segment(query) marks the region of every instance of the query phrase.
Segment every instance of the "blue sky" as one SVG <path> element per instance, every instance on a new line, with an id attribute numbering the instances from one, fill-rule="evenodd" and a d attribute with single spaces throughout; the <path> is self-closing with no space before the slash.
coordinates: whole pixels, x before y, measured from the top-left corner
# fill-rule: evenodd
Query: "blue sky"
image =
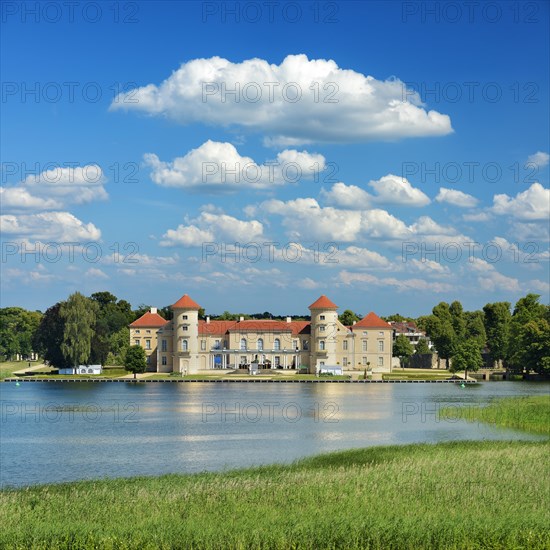
<path id="1" fill-rule="evenodd" d="M 44 309 L 78 289 L 86 294 L 105 289 L 133 303 L 163 306 L 188 293 L 212 314 L 225 310 L 299 315 L 320 294 L 326 294 L 342 308 L 364 313 L 422 315 L 440 301 L 461 300 L 469 310 L 500 299 L 513 302 L 529 291 L 549 297 L 549 220 L 548 3 L 539 2 L 353 2 L 277 2 L 270 11 L 264 2 L 78 2 L 71 11 L 64 2 L 34 3 L 5 2 L 2 8 L 2 287 L 2 304 Z"/>

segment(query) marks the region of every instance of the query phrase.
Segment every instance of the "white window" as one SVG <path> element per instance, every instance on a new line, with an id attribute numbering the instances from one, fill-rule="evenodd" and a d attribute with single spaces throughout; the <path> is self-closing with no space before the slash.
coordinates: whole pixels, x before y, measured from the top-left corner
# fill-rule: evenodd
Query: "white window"
<path id="1" fill-rule="evenodd" d="M 152 333 L 151 332 L 151 330 L 147 329 L 146 332 L 148 334 Z"/>
<path id="2" fill-rule="evenodd" d="M 363 365 L 367 365 L 367 357 L 363 357 L 362 360 Z"/>
<path id="3" fill-rule="evenodd" d="M 167 340 L 165 339 L 164 338 L 161 342 L 161 350 L 162 352 L 166 352 L 167 350 Z"/>
<path id="4" fill-rule="evenodd" d="M 383 367 L 384 365 L 384 358 L 382 357 L 378 357 L 378 365 L 379 367 Z"/>
<path id="5" fill-rule="evenodd" d="M 367 340 L 363 340 L 362 343 L 362 351 L 367 351 Z"/>
<path id="6" fill-rule="evenodd" d="M 349 341 L 345 340 L 343 342 L 343 350 L 348 350 L 348 342 Z"/>
<path id="7" fill-rule="evenodd" d="M 349 358 L 345 357 L 343 359 L 343 365 L 345 368 L 348 364 L 348 359 Z"/>
<path id="8" fill-rule="evenodd" d="M 135 332 L 135 334 L 140 334 L 140 330 L 138 329 L 136 329 Z"/>
<path id="9" fill-rule="evenodd" d="M 274 365 L 275 367 L 279 367 L 280 365 L 280 356 L 275 356 L 274 359 Z"/>
<path id="10" fill-rule="evenodd" d="M 319 319 L 324 321 L 325 319 L 325 315 L 321 315 L 320 314 Z"/>
<path id="11" fill-rule="evenodd" d="M 205 351 L 206 349 L 206 340 L 201 340 L 201 351 Z"/>
<path id="12" fill-rule="evenodd" d="M 363 336 L 366 336 L 364 337 L 368 336 L 368 332 L 367 331 L 363 331 Z"/>
<path id="13" fill-rule="evenodd" d="M 281 348 L 281 343 L 279 338 L 276 338 L 274 341 L 274 350 L 280 350 Z"/>
<path id="14" fill-rule="evenodd" d="M 188 351 L 188 341 L 186 340 L 182 340 L 182 351 Z"/>
<path id="15" fill-rule="evenodd" d="M 219 349 L 221 348 L 220 344 L 220 340 L 215 340 L 214 349 Z"/>
<path id="16" fill-rule="evenodd" d="M 324 325 L 320 325 L 319 327 L 319 331 L 321 332 L 325 332 L 326 326 Z"/>
<path id="17" fill-rule="evenodd" d="M 241 360 L 240 363 L 243 364 L 247 364 L 247 357 L 245 356 L 241 356 Z"/>
<path id="18" fill-rule="evenodd" d="M 383 340 L 379 340 L 378 343 L 378 350 L 379 352 L 383 352 L 384 350 L 384 342 Z"/>
<path id="19" fill-rule="evenodd" d="M 183 331 L 188 331 L 188 325 L 183 325 L 182 328 Z"/>
<path id="20" fill-rule="evenodd" d="M 182 320 L 188 320 L 188 316 L 186 315 L 182 315 Z"/>
<path id="21" fill-rule="evenodd" d="M 297 340 L 293 340 L 292 345 L 294 350 L 298 349 L 299 341 Z"/>
<path id="22" fill-rule="evenodd" d="M 240 341 L 240 349 L 243 350 L 247 350 L 247 342 L 245 338 L 242 338 Z"/>
<path id="23" fill-rule="evenodd" d="M 322 367 L 325 366 L 325 362 L 323 361 L 322 360 L 319 364 L 321 368 Z"/>
<path id="24" fill-rule="evenodd" d="M 325 342 L 324 340 L 320 340 L 319 343 L 319 350 L 324 351 L 325 349 Z"/>
<path id="25" fill-rule="evenodd" d="M 303 340 L 302 342 L 302 346 L 303 350 L 307 351 L 309 348 L 309 344 L 307 340 Z"/>
<path id="26" fill-rule="evenodd" d="M 138 339 L 134 339 L 134 345 L 140 345 L 140 340 Z"/>
<path id="27" fill-rule="evenodd" d="M 262 338 L 259 338 L 257 342 L 257 350 L 262 351 L 263 351 L 264 347 L 264 342 Z"/>
<path id="28" fill-rule="evenodd" d="M 382 331 L 379 332 L 379 337 L 382 338 L 384 337 L 384 332 Z"/>
<path id="29" fill-rule="evenodd" d="M 162 365 L 167 365 L 167 358 L 166 356 L 162 356 L 161 361 Z"/>

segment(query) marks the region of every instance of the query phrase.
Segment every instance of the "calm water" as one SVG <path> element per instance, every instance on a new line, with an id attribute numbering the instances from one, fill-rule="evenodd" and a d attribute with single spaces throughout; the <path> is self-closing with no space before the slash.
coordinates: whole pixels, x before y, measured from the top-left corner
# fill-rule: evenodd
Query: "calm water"
<path id="1" fill-rule="evenodd" d="M 307 384 L 109 383 L 0 383 L 1 418 L 0 427 L 0 486 L 15 486 L 93 478 L 217 470 L 293 460 L 322 452 L 375 445 L 472 439 L 532 439 L 536 437 L 483 424 L 438 420 L 438 408 L 452 404 L 461 407 L 487 403 L 492 397 L 542 394 L 550 392 L 550 384 L 517 382 L 490 382 L 464 388 L 451 384 Z"/>

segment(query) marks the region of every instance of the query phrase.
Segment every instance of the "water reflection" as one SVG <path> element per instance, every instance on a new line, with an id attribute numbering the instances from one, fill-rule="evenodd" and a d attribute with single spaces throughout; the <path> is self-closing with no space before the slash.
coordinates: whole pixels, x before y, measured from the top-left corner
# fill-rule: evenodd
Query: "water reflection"
<path id="1" fill-rule="evenodd" d="M 343 449 L 376 445 L 447 441 L 461 439 L 529 439 L 536 438 L 516 431 L 498 429 L 490 425 L 440 418 L 438 412 L 444 405 L 467 406 L 487 403 L 492 397 L 549 393 L 550 384 L 495 382 L 464 388 L 448 384 L 349 385 L 345 384 L 147 384 L 47 383 L 1 384 L 0 483 L 7 486 L 112 476 L 151 475 L 175 472 L 195 472 L 291 461 L 307 455 Z"/>

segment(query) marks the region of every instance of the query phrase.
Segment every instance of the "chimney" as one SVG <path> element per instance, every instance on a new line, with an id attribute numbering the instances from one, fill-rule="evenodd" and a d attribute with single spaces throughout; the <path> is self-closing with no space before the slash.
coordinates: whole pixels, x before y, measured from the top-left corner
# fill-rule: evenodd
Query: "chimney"
<path id="1" fill-rule="evenodd" d="M 240 322 L 244 321 L 244 316 L 240 316 L 239 319 Z"/>
<path id="2" fill-rule="evenodd" d="M 289 316 L 286 317 L 286 322 L 289 323 L 291 322 L 291 317 Z"/>
<path id="3" fill-rule="evenodd" d="M 355 319 L 353 322 L 353 324 L 354 326 L 357 322 Z"/>
<path id="4" fill-rule="evenodd" d="M 150 309 L 150 313 L 153 314 L 157 314 L 157 310 L 158 311 L 156 307 L 151 307 Z"/>
<path id="5" fill-rule="evenodd" d="M 206 316 L 206 323 L 210 323 L 210 316 Z"/>

